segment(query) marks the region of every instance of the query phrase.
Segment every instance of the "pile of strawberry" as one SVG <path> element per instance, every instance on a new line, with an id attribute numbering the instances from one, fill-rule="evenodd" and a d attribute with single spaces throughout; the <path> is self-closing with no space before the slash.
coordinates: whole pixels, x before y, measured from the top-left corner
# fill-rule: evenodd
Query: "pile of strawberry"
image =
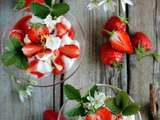
<path id="1" fill-rule="evenodd" d="M 74 40 L 75 33 L 69 21 L 63 16 L 58 17 L 57 19 L 53 21 L 47 19 L 52 18 L 52 17 L 48 15 L 46 19 L 46 24 L 41 23 L 38 21 L 43 21 L 43 20 L 33 15 L 29 15 L 22 17 L 16 24 L 10 34 L 10 38 L 14 38 L 18 40 L 22 46 L 22 50 L 24 55 L 26 56 L 28 60 L 28 64 L 27 71 L 39 78 L 43 77 L 44 76 L 49 73 L 53 73 L 55 75 L 61 74 L 63 71 L 67 69 L 70 64 L 74 65 L 73 64 L 73 61 L 77 59 L 80 55 L 80 50 L 78 41 Z M 50 21 L 53 24 L 49 24 Z"/>
<path id="2" fill-rule="evenodd" d="M 131 54 L 136 54 L 138 59 L 139 60 L 148 55 L 156 58 L 158 54 L 154 53 L 148 53 L 146 52 L 151 51 L 152 47 L 152 45 L 151 41 L 148 37 L 144 32 L 136 32 L 134 36 L 132 37 L 132 41 L 129 35 L 130 34 L 126 32 L 127 27 L 127 23 L 128 23 L 126 19 L 122 17 L 112 16 L 105 24 L 102 29 L 102 35 L 107 39 L 106 43 L 102 44 L 100 50 L 101 60 L 103 64 L 112 65 L 110 66 L 117 67 L 121 67 L 122 60 L 123 56 L 124 53 Z"/>

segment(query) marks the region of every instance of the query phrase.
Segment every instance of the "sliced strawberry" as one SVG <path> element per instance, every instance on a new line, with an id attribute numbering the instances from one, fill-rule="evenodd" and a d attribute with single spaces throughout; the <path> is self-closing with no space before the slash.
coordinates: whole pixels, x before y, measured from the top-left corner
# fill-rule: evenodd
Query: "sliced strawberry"
<path id="1" fill-rule="evenodd" d="M 60 114 L 56 111 L 49 109 L 43 112 L 43 120 L 57 120 L 58 118 L 58 114 Z M 60 116 L 60 120 L 67 120 L 64 116 Z"/>
<path id="2" fill-rule="evenodd" d="M 57 23 L 55 27 L 56 29 L 56 36 L 62 38 L 68 31 L 67 27 L 63 24 L 61 23 Z"/>
<path id="3" fill-rule="evenodd" d="M 41 59 L 45 56 L 49 55 L 53 52 L 51 50 L 47 49 L 47 50 L 37 53 L 36 56 L 37 59 Z"/>
<path id="4" fill-rule="evenodd" d="M 9 37 L 12 38 L 17 38 L 15 39 L 19 40 L 19 42 L 23 43 L 24 41 L 25 33 L 24 35 L 23 31 L 19 30 L 14 29 L 16 30 L 12 30 L 10 33 Z"/>
<path id="5" fill-rule="evenodd" d="M 40 78 L 44 76 L 44 74 L 37 71 L 37 68 L 38 60 L 33 60 L 29 62 L 29 65 L 27 71 L 28 71 L 32 74 L 38 78 Z"/>
<path id="6" fill-rule="evenodd" d="M 98 109 L 95 114 L 89 115 L 88 114 L 85 118 L 85 120 L 111 120 L 112 118 L 112 114 L 107 108 L 103 107 L 99 109 Z"/>
<path id="7" fill-rule="evenodd" d="M 46 26 L 39 24 L 35 24 L 31 26 L 33 27 L 30 29 L 29 29 L 28 33 L 28 37 L 31 41 L 35 43 L 39 43 L 46 38 L 44 37 L 49 35 L 49 30 Z"/>
<path id="8" fill-rule="evenodd" d="M 103 43 L 100 49 L 101 60 L 103 64 L 112 65 L 115 63 L 113 62 L 119 62 L 120 63 L 122 61 L 123 55 L 121 52 L 119 52 L 112 48 L 109 42 L 108 42 L 104 44 Z"/>
<path id="9" fill-rule="evenodd" d="M 25 45 L 22 49 L 22 50 L 25 56 L 26 55 L 28 57 L 30 57 L 39 52 L 43 50 L 43 47 L 39 45 L 29 44 Z"/>
<path id="10" fill-rule="evenodd" d="M 41 4 L 44 4 L 45 3 L 44 0 L 25 0 L 25 7 L 31 6 L 29 5 L 33 2 Z"/>
<path id="11" fill-rule="evenodd" d="M 129 54 L 133 53 L 133 49 L 129 35 L 125 32 L 120 30 L 116 31 L 114 31 L 109 39 L 111 43 L 111 45 L 112 47 L 120 52 L 125 52 Z"/>
<path id="12" fill-rule="evenodd" d="M 112 115 L 111 110 L 110 112 L 107 108 L 103 107 L 101 108 L 96 111 L 96 115 L 100 116 L 101 119 L 99 120 L 111 120 L 112 119 Z"/>
<path id="13" fill-rule="evenodd" d="M 22 30 L 24 32 L 22 33 L 27 33 L 29 29 L 29 23 L 28 25 L 29 20 L 33 17 L 31 15 L 27 15 L 23 17 L 16 23 L 16 26 L 15 24 L 14 29 Z"/>
<path id="14" fill-rule="evenodd" d="M 105 36 L 108 34 L 104 31 L 110 31 L 110 32 L 114 30 L 119 30 L 126 31 L 126 25 L 128 22 L 125 18 L 116 16 L 112 16 L 112 17 L 108 19 L 108 20 L 103 27 L 102 31 L 102 35 Z"/>
<path id="15" fill-rule="evenodd" d="M 71 28 L 68 33 L 68 36 L 73 40 L 75 36 L 75 33 L 73 28 Z"/>
<path id="16" fill-rule="evenodd" d="M 52 72 L 54 75 L 58 75 L 61 74 L 64 69 L 64 62 L 61 57 L 62 56 L 58 56 L 57 58 L 53 60 L 54 65 L 55 67 Z"/>
<path id="17" fill-rule="evenodd" d="M 139 44 L 145 51 L 147 51 L 151 50 L 152 46 L 151 40 L 149 39 L 147 35 L 143 32 L 136 32 L 136 33 L 133 38 L 132 41 L 133 46 L 135 49 L 138 48 Z"/>
<path id="18" fill-rule="evenodd" d="M 78 58 L 80 55 L 80 50 L 78 46 L 74 45 L 66 45 L 64 46 L 59 49 L 62 54 L 68 57 L 73 58 Z"/>

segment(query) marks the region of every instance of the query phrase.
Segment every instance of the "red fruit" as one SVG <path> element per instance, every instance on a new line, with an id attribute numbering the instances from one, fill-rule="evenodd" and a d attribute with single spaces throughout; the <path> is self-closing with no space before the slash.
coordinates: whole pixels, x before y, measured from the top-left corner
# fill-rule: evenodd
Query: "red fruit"
<path id="1" fill-rule="evenodd" d="M 75 33 L 73 28 L 71 28 L 68 33 L 68 36 L 73 40 L 75 36 Z"/>
<path id="2" fill-rule="evenodd" d="M 116 31 L 113 31 L 113 32 L 110 38 L 109 39 L 110 43 L 111 41 L 111 46 L 115 49 L 120 52 L 125 52 L 129 54 L 133 53 L 133 49 L 129 35 L 125 32 L 120 30 Z"/>
<path id="3" fill-rule="evenodd" d="M 28 25 L 29 20 L 33 17 L 31 15 L 27 15 L 27 16 L 22 17 L 16 24 L 14 27 L 14 29 L 22 30 L 24 32 L 22 33 L 27 33 L 29 29 L 29 23 Z"/>
<path id="4" fill-rule="evenodd" d="M 100 49 L 100 53 L 102 62 L 103 64 L 112 65 L 115 63 L 113 62 L 121 62 L 123 57 L 123 54 L 120 52 L 119 52 L 112 48 L 109 42 L 108 42 L 104 44 L 103 43 Z"/>
<path id="5" fill-rule="evenodd" d="M 44 0 L 25 0 L 25 7 L 27 7 L 33 2 L 41 4 L 44 4 Z"/>
<path id="6" fill-rule="evenodd" d="M 27 55 L 25 56 L 30 57 L 39 52 L 43 50 L 43 47 L 39 45 L 30 44 L 26 44 L 28 45 L 23 46 L 22 50 L 24 55 Z"/>
<path id="7" fill-rule="evenodd" d="M 113 16 L 110 18 L 109 19 L 105 24 L 104 27 L 103 25 L 102 35 L 105 36 L 107 35 L 107 33 L 103 31 L 103 30 L 107 31 L 111 31 L 110 32 L 114 30 L 119 30 L 126 31 L 126 26 L 127 20 L 124 18 L 116 16 Z"/>
<path id="8" fill-rule="evenodd" d="M 37 67 L 38 61 L 37 60 L 33 60 L 29 62 L 29 65 L 27 70 L 32 74 L 39 78 L 43 77 L 44 75 L 44 74 L 37 71 Z"/>
<path id="9" fill-rule="evenodd" d="M 85 120 L 111 120 L 112 118 L 112 114 L 107 108 L 103 107 L 103 108 L 98 109 L 95 114 L 91 115 L 87 115 L 85 118 Z"/>
<path id="10" fill-rule="evenodd" d="M 139 44 L 145 51 L 147 51 L 151 50 L 152 46 L 152 45 L 151 41 L 145 33 L 141 32 L 136 32 L 136 33 L 133 38 L 132 41 L 133 46 L 135 49 L 138 48 Z"/>
<path id="11" fill-rule="evenodd" d="M 55 27 L 56 27 L 56 36 L 62 38 L 68 31 L 67 27 L 63 24 L 61 23 L 57 23 Z"/>
<path id="12" fill-rule="evenodd" d="M 55 66 L 55 67 L 52 72 L 54 75 L 58 75 L 61 74 L 64 68 L 64 62 L 61 57 L 62 56 L 58 56 L 57 58 L 53 60 L 53 62 Z"/>
<path id="13" fill-rule="evenodd" d="M 59 49 L 62 54 L 68 57 L 72 58 L 76 58 L 80 56 L 80 50 L 78 46 L 74 45 L 66 45 L 64 46 Z"/>
<path id="14" fill-rule="evenodd" d="M 19 40 L 19 42 L 23 43 L 23 42 L 25 35 L 23 32 L 24 31 L 18 30 L 12 30 L 9 36 L 11 38 L 17 38 L 15 39 Z"/>
<path id="15" fill-rule="evenodd" d="M 49 110 L 44 111 L 43 116 L 43 120 L 57 120 L 58 118 L 58 112 L 57 112 L 53 110 L 49 109 Z M 66 120 L 66 118 L 62 116 L 61 115 L 60 120 Z"/>
<path id="16" fill-rule="evenodd" d="M 31 41 L 35 43 L 39 43 L 43 40 L 46 35 L 49 35 L 49 30 L 46 26 L 39 24 L 34 24 L 30 30 L 28 32 L 28 37 Z"/>

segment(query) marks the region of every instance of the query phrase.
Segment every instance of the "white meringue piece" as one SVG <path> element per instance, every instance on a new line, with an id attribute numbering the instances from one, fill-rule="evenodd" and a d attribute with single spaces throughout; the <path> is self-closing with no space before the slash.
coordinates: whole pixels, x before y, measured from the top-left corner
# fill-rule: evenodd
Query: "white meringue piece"
<path id="1" fill-rule="evenodd" d="M 24 42 L 26 44 L 30 44 L 31 42 L 31 41 L 28 37 L 28 35 L 25 35 Z"/>
<path id="2" fill-rule="evenodd" d="M 62 41 L 61 46 L 68 45 L 69 45 L 73 43 L 73 41 L 68 35 L 64 35 L 62 39 Z"/>
<path id="3" fill-rule="evenodd" d="M 73 65 L 76 59 L 72 59 L 66 56 L 62 56 L 62 58 L 64 62 L 65 67 L 64 65 L 65 71 L 68 71 Z"/>
<path id="4" fill-rule="evenodd" d="M 46 42 L 45 47 L 51 49 L 52 51 L 56 50 L 60 47 L 61 43 L 61 39 L 59 37 L 55 37 L 52 35 L 51 35 L 46 38 Z"/>
<path id="5" fill-rule="evenodd" d="M 42 61 L 39 61 L 37 67 L 37 71 L 41 73 L 48 73 L 52 71 L 52 68 L 51 61 L 44 61 L 46 62 Z"/>
<path id="6" fill-rule="evenodd" d="M 43 61 L 48 61 L 52 59 L 53 55 L 52 51 L 51 53 L 46 53 L 44 56 L 40 57 L 37 55 L 36 56 L 37 59 Z"/>

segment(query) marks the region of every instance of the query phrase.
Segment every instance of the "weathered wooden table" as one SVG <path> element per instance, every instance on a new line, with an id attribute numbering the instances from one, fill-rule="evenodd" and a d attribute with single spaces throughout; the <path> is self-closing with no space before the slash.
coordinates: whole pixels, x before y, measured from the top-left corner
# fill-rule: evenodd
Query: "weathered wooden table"
<path id="1" fill-rule="evenodd" d="M 118 0 L 117 10 L 113 13 L 106 13 L 101 9 L 94 11 L 89 11 L 86 7 L 88 0 L 63 0 L 62 2 L 69 3 L 71 7 L 71 11 L 77 18 L 82 24 L 86 34 L 85 47 L 86 49 L 85 56 L 79 69 L 77 73 L 70 79 L 66 82 L 78 87 L 82 87 L 93 82 L 96 83 L 109 83 L 119 87 L 129 92 L 134 99 L 141 104 L 143 120 L 148 120 L 149 89 L 149 84 L 154 82 L 158 87 L 158 82 L 160 78 L 160 64 L 156 62 L 151 58 L 146 58 L 139 62 L 138 63 L 134 55 L 124 57 L 123 68 L 120 72 L 116 71 L 109 67 L 102 65 L 99 59 L 99 47 L 101 43 L 105 41 L 99 34 L 100 29 L 105 20 L 110 16 L 115 15 L 121 15 L 125 16 L 129 18 L 129 32 L 133 33 L 137 31 L 144 31 L 149 35 L 152 40 L 153 48 L 158 51 L 160 50 L 160 0 L 133 0 L 135 4 L 132 8 L 127 6 L 126 14 L 122 12 L 121 6 Z M 42 120 L 42 112 L 47 108 L 53 108 L 58 110 L 63 102 L 63 98 L 61 94 L 63 93 L 63 89 L 62 85 L 57 85 L 56 87 L 42 88 L 35 88 L 32 98 L 24 103 L 19 102 L 18 98 L 14 91 L 14 87 L 8 77 L 4 76 L 4 71 L 0 67 L 0 120 Z M 13 15 L 12 9 L 15 3 L 15 0 L 0 0 L 0 34 L 1 36 L 4 28 L 8 23 L 7 17 Z"/>

